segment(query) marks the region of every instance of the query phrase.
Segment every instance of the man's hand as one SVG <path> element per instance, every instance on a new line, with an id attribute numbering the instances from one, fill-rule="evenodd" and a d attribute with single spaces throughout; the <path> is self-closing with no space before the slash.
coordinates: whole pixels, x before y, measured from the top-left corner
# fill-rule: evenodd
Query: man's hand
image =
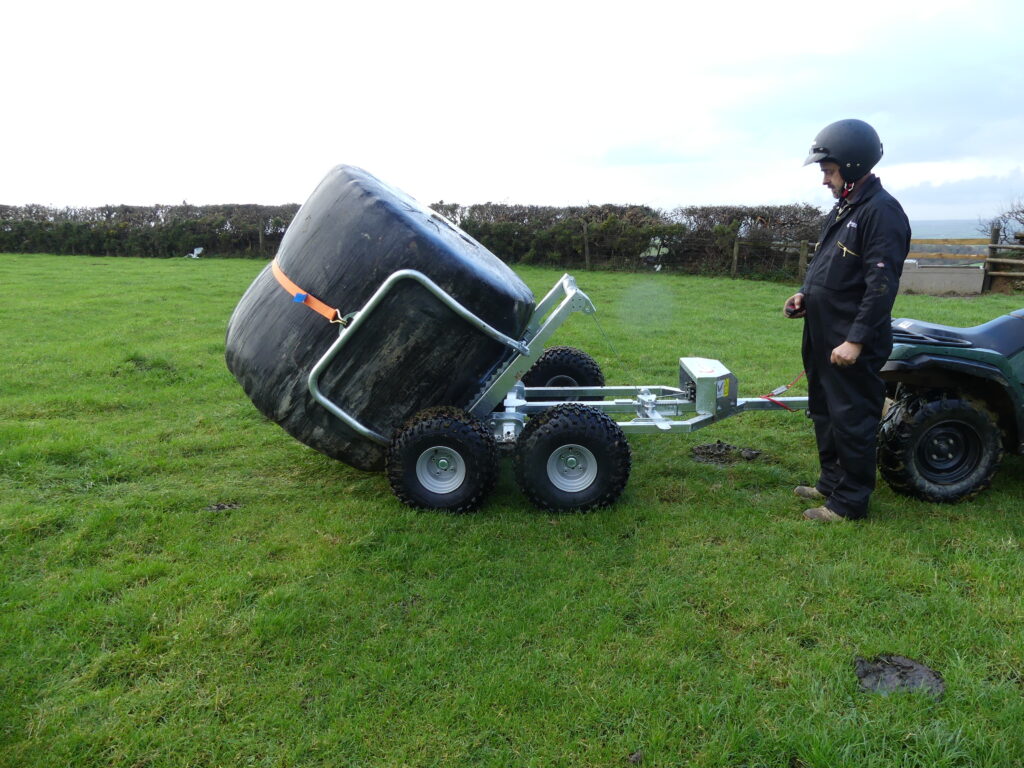
<path id="1" fill-rule="evenodd" d="M 847 341 L 834 348 L 831 354 L 830 361 L 833 364 L 840 367 L 846 367 L 855 364 L 862 350 L 862 344 Z"/>
<path id="2" fill-rule="evenodd" d="M 805 316 L 805 309 L 803 303 L 804 294 L 800 293 L 796 293 L 787 300 L 784 306 L 784 315 L 788 318 L 800 318 Z"/>

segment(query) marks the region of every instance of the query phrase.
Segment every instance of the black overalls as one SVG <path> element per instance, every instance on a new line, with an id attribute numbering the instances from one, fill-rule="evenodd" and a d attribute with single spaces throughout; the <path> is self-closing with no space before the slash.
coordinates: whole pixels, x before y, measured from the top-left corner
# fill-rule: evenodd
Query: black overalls
<path id="1" fill-rule="evenodd" d="M 848 519 L 866 516 L 870 496 L 875 486 L 876 434 L 885 396 L 885 387 L 878 373 L 892 350 L 891 312 L 910 241 L 910 224 L 900 204 L 883 189 L 878 178 L 871 174 L 827 215 L 802 288 L 805 316 L 802 351 L 809 389 L 809 413 L 815 427 L 821 471 L 816 487 L 827 497 L 825 506 Z M 840 368 L 830 362 L 832 350 L 846 340 L 864 345 L 855 365 Z"/>

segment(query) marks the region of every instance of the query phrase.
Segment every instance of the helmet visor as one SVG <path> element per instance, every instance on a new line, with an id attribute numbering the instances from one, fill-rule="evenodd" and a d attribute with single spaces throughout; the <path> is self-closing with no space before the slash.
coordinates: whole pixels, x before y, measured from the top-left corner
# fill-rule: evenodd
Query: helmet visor
<path id="1" fill-rule="evenodd" d="M 805 166 L 814 163 L 820 162 L 830 158 L 830 157 L 827 147 L 816 146 L 813 146 L 803 164 Z"/>

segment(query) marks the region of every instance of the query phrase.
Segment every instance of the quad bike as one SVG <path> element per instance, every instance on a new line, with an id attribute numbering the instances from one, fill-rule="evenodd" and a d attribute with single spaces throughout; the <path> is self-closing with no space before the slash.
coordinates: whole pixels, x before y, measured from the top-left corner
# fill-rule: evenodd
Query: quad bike
<path id="1" fill-rule="evenodd" d="M 893 320 L 894 349 L 881 374 L 892 402 L 881 424 L 878 437 L 878 464 L 881 475 L 896 492 L 928 501 L 948 503 L 971 498 L 989 487 L 1005 452 L 1024 453 L 1024 308 L 974 327 L 958 328 L 908 319 Z"/>

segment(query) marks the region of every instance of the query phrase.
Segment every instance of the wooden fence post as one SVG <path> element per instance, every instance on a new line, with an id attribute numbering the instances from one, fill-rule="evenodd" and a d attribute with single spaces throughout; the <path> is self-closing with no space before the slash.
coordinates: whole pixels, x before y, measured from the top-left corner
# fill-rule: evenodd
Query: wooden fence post
<path id="1" fill-rule="evenodd" d="M 734 279 L 737 275 L 738 269 L 738 263 L 740 244 L 738 237 L 734 242 L 732 257 L 732 267 L 731 274 Z"/>
<path id="2" fill-rule="evenodd" d="M 996 250 L 993 246 L 998 245 L 1001 233 L 1001 227 L 997 222 L 991 225 L 989 245 L 989 256 L 994 257 L 996 254 Z"/>
<path id="3" fill-rule="evenodd" d="M 798 276 L 801 281 L 802 282 L 806 274 L 808 257 L 808 241 L 800 241 L 798 267 Z"/>
<path id="4" fill-rule="evenodd" d="M 1001 226 L 997 223 L 993 223 L 990 230 L 990 237 L 988 251 L 988 258 L 995 258 L 999 252 L 995 247 L 999 242 L 1001 231 Z M 985 267 L 985 275 L 983 279 L 982 292 L 988 292 L 991 288 L 992 278 L 990 274 L 991 268 L 988 260 L 986 260 Z"/>

